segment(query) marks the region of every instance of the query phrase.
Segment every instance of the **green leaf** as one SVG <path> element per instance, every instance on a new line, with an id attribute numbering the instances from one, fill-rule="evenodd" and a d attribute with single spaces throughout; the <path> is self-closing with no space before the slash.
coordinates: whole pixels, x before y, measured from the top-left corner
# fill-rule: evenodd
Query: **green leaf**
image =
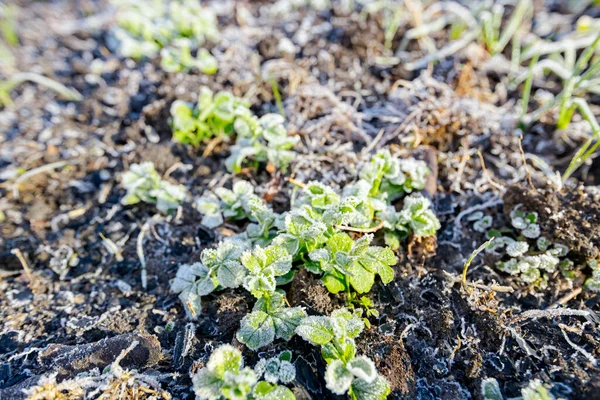
<path id="1" fill-rule="evenodd" d="M 264 381 L 260 381 L 254 389 L 253 394 L 255 400 L 295 400 L 296 398 L 292 391 L 288 388 L 284 386 L 273 385 Z"/>
<path id="2" fill-rule="evenodd" d="M 272 343 L 275 337 L 275 328 L 273 319 L 266 312 L 260 311 L 253 311 L 242 319 L 240 328 L 235 337 L 242 343 L 252 350 L 256 350 L 269 344 Z"/>
<path id="3" fill-rule="evenodd" d="M 335 394 L 340 395 L 344 395 L 348 390 L 352 384 L 354 378 L 353 374 L 349 371 L 341 360 L 334 360 L 328 364 L 326 369 L 325 376 L 326 387 Z"/>
<path id="4" fill-rule="evenodd" d="M 333 327 L 329 318 L 327 317 L 310 316 L 303 319 L 295 332 L 304 339 L 315 345 L 324 345 L 330 342 L 334 337 Z"/>
<path id="5" fill-rule="evenodd" d="M 327 246 L 332 253 L 340 252 L 344 252 L 348 253 L 352 248 L 354 242 L 352 240 L 348 234 L 342 233 L 337 233 L 330 238 L 327 242 Z"/>
<path id="6" fill-rule="evenodd" d="M 303 319 L 307 316 L 306 312 L 301 307 L 293 307 L 289 308 L 280 308 L 269 313 L 272 316 L 275 329 L 276 337 L 286 340 L 290 340 L 297 328 L 301 323 Z"/>
<path id="7" fill-rule="evenodd" d="M 483 380 L 482 379 L 481 388 L 481 394 L 484 400 L 505 400 L 501 392 L 498 382 L 495 378 L 488 378 Z"/>
<path id="8" fill-rule="evenodd" d="M 336 269 L 332 269 L 324 274 L 321 280 L 330 293 L 336 294 L 346 290 L 346 283 L 345 276 Z"/>
<path id="9" fill-rule="evenodd" d="M 221 345 L 212 353 L 206 366 L 207 369 L 222 378 L 224 377 L 226 372 L 237 373 L 243 366 L 243 361 L 241 351 L 230 345 Z"/>
<path id="10" fill-rule="evenodd" d="M 378 375 L 372 382 L 368 382 L 362 379 L 355 379 L 352 383 L 351 389 L 352 393 L 356 398 L 358 400 L 381 400 L 386 399 L 389 394 L 391 390 L 389 384 L 386 379 Z"/>
<path id="11" fill-rule="evenodd" d="M 221 398 L 221 391 L 223 384 L 222 378 L 205 368 L 203 368 L 192 377 L 192 382 L 195 394 L 200 399 L 205 399 L 216 400 Z"/>
<path id="12" fill-rule="evenodd" d="M 366 269 L 362 262 L 355 261 L 349 266 L 348 271 L 350 274 L 349 280 L 353 288 L 359 293 L 365 293 L 369 292 L 374 283 L 375 274 Z"/>
<path id="13" fill-rule="evenodd" d="M 377 376 L 377 371 L 374 362 L 366 356 L 359 356 L 352 359 L 347 363 L 346 368 L 356 377 L 368 383 L 373 382 Z"/>

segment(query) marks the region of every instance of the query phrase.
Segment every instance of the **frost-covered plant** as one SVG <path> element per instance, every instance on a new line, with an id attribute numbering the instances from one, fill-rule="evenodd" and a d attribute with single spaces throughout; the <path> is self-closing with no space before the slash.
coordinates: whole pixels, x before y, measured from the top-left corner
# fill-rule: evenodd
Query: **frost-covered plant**
<path id="1" fill-rule="evenodd" d="M 288 400 L 296 399 L 291 390 L 283 386 L 273 385 L 264 381 L 258 381 L 259 377 L 255 371 L 249 367 L 244 367 L 244 362 L 241 352 L 230 345 L 226 344 L 218 347 L 211 355 L 205 367 L 201 369 L 192 377 L 193 388 L 198 400 L 214 400 L 223 399 L 235 400 L 256 399 L 273 400 L 277 399 Z"/>
<path id="2" fill-rule="evenodd" d="M 404 199 L 403 209 L 398 212 L 393 206 L 389 206 L 383 211 L 376 214 L 384 223 L 386 230 L 385 239 L 387 245 L 396 250 L 400 245 L 400 241 L 406 237 L 411 233 L 415 236 L 428 236 L 435 235 L 436 231 L 440 229 L 441 225 L 435 214 L 431 208 L 431 201 L 425 197 L 419 194 L 412 194 Z"/>
<path id="3" fill-rule="evenodd" d="M 510 214 L 513 231 L 509 229 L 498 230 L 493 228 L 486 233 L 489 238 L 494 237 L 494 241 L 486 248 L 486 252 L 497 256 L 501 258 L 496 263 L 496 268 L 501 271 L 518 277 L 524 283 L 544 287 L 549 274 L 554 273 L 558 268 L 567 277 L 571 277 L 572 262 L 564 257 L 569 253 L 569 248 L 559 243 L 552 244 L 546 237 L 540 236 L 541 232 L 538 223 L 538 216 L 536 212 L 529 213 L 521 210 L 522 205 L 517 205 Z M 478 219 L 476 224 L 482 220 Z"/>
<path id="4" fill-rule="evenodd" d="M 234 96 L 231 92 L 221 91 L 215 94 L 208 87 L 201 87 L 197 104 L 193 106 L 181 100 L 174 101 L 171 106 L 171 124 L 173 132 L 173 139 L 181 143 L 197 146 L 205 140 L 218 136 L 234 134 L 234 123 L 239 115 L 250 112 L 248 101 Z"/>
<path id="5" fill-rule="evenodd" d="M 176 185 L 162 179 L 155 169 L 151 162 L 146 162 L 139 164 L 132 164 L 129 170 L 122 175 L 122 184 L 128 192 L 121 200 L 122 205 L 130 205 L 135 204 L 141 201 L 148 203 L 155 204 L 158 210 L 164 213 L 168 213 L 174 210 L 184 201 L 187 196 L 185 187 L 181 185 Z"/>
<path id="6" fill-rule="evenodd" d="M 512 400 L 556 400 L 555 396 L 545 387 L 542 381 L 538 379 L 534 379 L 528 383 L 527 387 L 521 389 L 521 396 L 512 398 Z M 495 378 L 487 378 L 482 381 L 481 388 L 481 393 L 484 400 L 505 400 L 500 390 L 498 382 Z"/>
<path id="7" fill-rule="evenodd" d="M 243 286 L 258 299 L 254 306 L 253 311 L 242 319 L 240 328 L 236 336 L 239 341 L 247 345 L 250 349 L 255 350 L 271 343 L 277 338 L 288 340 L 293 336 L 295 329 L 307 313 L 300 307 L 287 307 L 284 296 L 280 291 L 276 291 L 278 277 L 284 277 L 290 272 L 292 265 L 292 257 L 283 247 L 272 245 L 264 249 L 256 246 L 252 252 L 245 251 L 241 259 L 242 263 L 248 271 L 248 275 L 244 279 Z"/>
<path id="8" fill-rule="evenodd" d="M 325 380 L 327 388 L 335 394 L 340 395 L 348 394 L 350 398 L 358 400 L 385 399 L 390 392 L 390 386 L 386 379 L 379 375 L 373 361 L 365 356 L 357 356 L 355 338 L 364 330 L 364 323 L 357 313 L 352 313 L 343 307 L 333 312 L 330 317 L 322 316 L 312 316 L 305 318 L 296 330 L 297 334 L 307 341 L 314 345 L 321 346 L 321 354 L 327 365 Z"/>
<path id="9" fill-rule="evenodd" d="M 212 74 L 216 72 L 216 59 L 205 49 L 200 48 L 208 41 L 215 40 L 218 34 L 215 14 L 208 8 L 201 6 L 199 2 L 191 0 L 153 0 L 151 4 L 128 0 L 120 0 L 114 2 L 118 9 L 117 18 L 118 27 L 114 31 L 114 36 L 118 42 L 117 50 L 120 55 L 137 59 L 145 57 L 153 58 L 160 53 L 162 58 L 161 63 L 162 68 L 169 72 L 187 70 L 197 67 L 202 73 Z M 195 59 L 191 53 L 191 49 L 199 49 Z"/>
<path id="10" fill-rule="evenodd" d="M 528 213 L 520 210 L 522 205 L 518 204 L 510 213 L 511 221 L 512 226 L 520 231 L 523 236 L 530 239 L 537 239 L 540 235 L 540 228 L 537 223 L 538 215 L 536 212 Z"/>
<path id="11" fill-rule="evenodd" d="M 215 189 L 214 193 L 208 192 L 196 200 L 196 207 L 204 216 L 201 223 L 209 228 L 213 228 L 222 224 L 225 219 L 238 220 L 248 218 L 251 213 L 250 206 L 250 199 L 256 197 L 253 186 L 248 181 L 236 181 L 233 185 L 231 190 L 223 187 Z"/>
<path id="12" fill-rule="evenodd" d="M 196 68 L 201 72 L 208 75 L 212 75 L 216 73 L 218 68 L 217 61 L 207 49 L 199 49 L 195 58 L 190 49 L 191 45 L 189 39 L 183 38 L 173 42 L 173 46 L 167 48 L 163 48 L 160 53 L 161 55 L 161 68 L 167 72 L 187 72 Z"/>
<path id="13" fill-rule="evenodd" d="M 201 297 L 209 294 L 218 289 L 240 287 L 247 273 L 240 260 L 242 254 L 247 248 L 246 242 L 234 240 L 221 241 L 216 249 L 205 249 L 201 255 L 202 263 L 184 264 L 179 266 L 176 276 L 171 283 L 171 291 L 179 294 L 180 299 L 189 318 L 196 318 L 201 311 Z"/>
<path id="14" fill-rule="evenodd" d="M 240 172 L 244 162 L 248 159 L 261 163 L 269 163 L 277 167 L 285 170 L 291 161 L 295 160 L 296 154 L 292 149 L 299 141 L 299 136 L 288 136 L 288 132 L 284 125 L 285 120 L 280 114 L 267 114 L 259 118 L 255 116 L 248 110 L 238 116 L 234 127 L 237 135 L 237 140 L 235 145 L 231 149 L 231 155 L 226 161 L 227 169 L 231 172 Z"/>
<path id="15" fill-rule="evenodd" d="M 600 293 L 600 268 L 598 264 L 598 260 L 592 260 L 588 262 L 588 266 L 592 269 L 592 276 L 585 281 L 585 288 L 593 292 Z"/>
<path id="16" fill-rule="evenodd" d="M 309 256 L 312 261 L 318 262 L 323 275 L 322 281 L 331 293 L 337 293 L 341 291 L 345 291 L 350 294 L 352 289 L 359 293 L 369 292 L 374 282 L 375 276 L 379 275 L 385 285 L 394 279 L 394 272 L 391 266 L 396 264 L 397 261 L 392 249 L 369 245 L 373 238 L 373 234 L 367 234 L 355 241 L 345 233 L 337 233 L 327 240 L 325 247 L 311 252 Z"/>
<path id="17" fill-rule="evenodd" d="M 498 381 L 494 378 L 487 378 L 482 381 L 481 386 L 481 394 L 484 400 L 503 400 L 503 396 L 501 391 L 499 385 Z"/>
<path id="18" fill-rule="evenodd" d="M 266 381 L 274 384 L 280 382 L 284 384 L 288 384 L 294 381 L 296 377 L 296 369 L 294 365 L 291 361 L 292 355 L 290 351 L 283 351 L 276 357 L 269 358 L 267 359 L 261 358 L 255 366 L 254 370 L 259 378 L 264 376 Z"/>
<path id="19" fill-rule="evenodd" d="M 384 150 L 379 150 L 371 160 L 370 164 L 366 165 L 360 172 L 359 177 L 367 182 L 371 185 L 370 195 L 375 196 L 381 192 L 386 192 L 392 201 L 405 193 L 410 193 L 415 190 L 423 190 L 426 176 L 430 171 L 425 162 L 412 158 L 401 160 L 391 155 L 388 149 Z"/>

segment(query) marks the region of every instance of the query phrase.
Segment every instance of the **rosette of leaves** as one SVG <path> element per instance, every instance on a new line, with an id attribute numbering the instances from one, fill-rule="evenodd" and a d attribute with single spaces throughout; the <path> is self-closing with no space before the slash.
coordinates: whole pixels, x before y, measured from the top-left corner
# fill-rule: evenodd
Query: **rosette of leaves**
<path id="1" fill-rule="evenodd" d="M 420 190 L 424 188 L 426 175 L 430 172 L 425 162 L 412 158 L 401 160 L 391 155 L 388 149 L 380 150 L 372 157 L 371 162 L 362 168 L 359 177 L 371 185 L 370 195 L 375 196 L 381 192 L 387 193 L 391 201 L 406 193 L 410 193 L 415 190 Z"/>
<path id="2" fill-rule="evenodd" d="M 215 14 L 209 9 L 192 0 L 154 0 L 151 5 L 134 1 L 120 0 L 114 2 L 118 9 L 117 18 L 118 27 L 114 31 L 115 38 L 119 41 L 117 50 L 122 56 L 137 59 L 144 57 L 155 57 L 160 49 L 169 47 L 181 39 L 187 39 L 193 48 L 202 47 L 209 40 L 215 40 L 218 33 Z"/>
<path id="3" fill-rule="evenodd" d="M 303 206 L 289 212 L 285 217 L 285 233 L 280 234 L 274 239 L 274 243 L 283 247 L 292 255 L 304 254 L 315 250 L 325 242 L 328 229 L 327 225 L 320 220 L 320 216 L 310 206 Z"/>
<path id="4" fill-rule="evenodd" d="M 340 232 L 328 239 L 324 248 L 313 251 L 309 255 L 311 260 L 318 263 L 323 274 L 322 281 L 331 293 L 337 293 L 344 290 L 350 294 L 352 289 L 359 293 L 369 292 L 374 282 L 375 276 L 379 275 L 385 285 L 394 279 L 394 272 L 391 266 L 396 264 L 397 260 L 391 249 L 369 245 L 373 238 L 373 234 L 367 234 L 355 241 L 347 234 Z"/>
<path id="5" fill-rule="evenodd" d="M 267 203 L 257 196 L 250 196 L 248 202 L 249 214 L 249 218 L 251 222 L 246 228 L 246 236 L 254 243 L 262 246 L 268 244 L 272 238 L 272 230 L 282 228 L 283 226 L 282 216 L 274 212 L 271 207 L 266 204 Z"/>
<path id="6" fill-rule="evenodd" d="M 401 211 L 397 212 L 393 206 L 389 206 L 383 211 L 377 214 L 377 217 L 384 221 L 384 227 L 386 228 L 385 239 L 387 245 L 394 249 L 398 249 L 400 245 L 400 241 L 405 238 L 410 234 L 417 236 L 432 236 L 440 229 L 441 225 L 435 214 L 431 208 L 431 201 L 425 197 L 419 194 L 412 194 L 404 199 L 403 207 Z"/>
<path id="7" fill-rule="evenodd" d="M 218 347 L 211 355 L 205 367 L 201 369 L 192 377 L 193 388 L 198 400 L 216 400 L 220 399 L 239 400 L 253 399 L 272 400 L 278 399 L 287 400 L 292 400 L 296 398 L 287 387 L 274 385 L 264 381 L 259 382 L 257 374 L 250 367 L 244 367 L 244 362 L 241 352 L 232 346 L 226 344 Z"/>
<path id="8" fill-rule="evenodd" d="M 182 38 L 174 41 L 172 46 L 164 48 L 160 51 L 161 57 L 161 68 L 167 72 L 188 72 L 195 68 L 201 72 L 208 75 L 216 74 L 218 66 L 216 58 L 206 49 L 199 49 L 195 57 L 192 55 L 190 39 L 186 38 Z"/>
<path id="9" fill-rule="evenodd" d="M 226 161 L 226 166 L 229 171 L 237 173 L 241 172 L 243 163 L 250 159 L 257 163 L 269 163 L 276 167 L 285 170 L 290 162 L 294 160 L 297 153 L 291 150 L 299 141 L 299 136 L 290 137 L 284 125 L 285 120 L 280 114 L 267 114 L 259 118 L 257 118 L 249 112 L 245 112 L 240 114 L 235 124 L 235 131 L 238 136 L 236 143 L 231 149 L 231 155 Z"/>
<path id="10" fill-rule="evenodd" d="M 251 313 L 247 315 L 242 319 L 240 328 L 236 335 L 238 340 L 252 350 L 256 350 L 270 344 L 276 339 L 290 340 L 294 334 L 296 328 L 306 316 L 304 309 L 300 307 L 287 307 L 285 301 L 284 295 L 278 291 L 269 294 L 265 294 L 260 298 L 256 302 Z"/>
<path id="11" fill-rule="evenodd" d="M 241 260 L 248 273 L 242 285 L 258 299 L 254 306 L 253 311 L 242 319 L 240 328 L 236 336 L 239 341 L 247 345 L 250 349 L 255 350 L 272 343 L 275 338 L 281 338 L 288 341 L 293 335 L 295 328 L 306 315 L 305 311 L 300 307 L 286 307 L 284 295 L 276 290 L 278 277 L 284 277 L 290 272 L 292 265 L 292 258 L 283 247 L 272 245 L 264 249 L 257 246 L 252 252 L 246 251 L 242 256 Z"/>
<path id="12" fill-rule="evenodd" d="M 189 318 L 195 319 L 201 311 L 201 297 L 209 294 L 218 289 L 231 288 L 236 288 L 240 286 L 246 276 L 246 270 L 241 263 L 240 257 L 247 248 L 246 241 L 226 240 L 219 243 L 215 249 L 204 249 L 201 255 L 202 263 L 184 264 L 179 266 L 176 276 L 171 283 L 171 292 L 179 293 L 179 297 Z"/>
<path id="13" fill-rule="evenodd" d="M 267 359 L 261 358 L 256 365 L 254 369 L 259 378 L 264 376 L 264 378 L 267 382 L 274 383 L 280 382 L 284 384 L 288 384 L 294 381 L 296 376 L 296 369 L 294 365 L 291 361 L 292 355 L 290 351 L 283 351 L 276 357 L 272 357 Z"/>
<path id="14" fill-rule="evenodd" d="M 146 162 L 139 164 L 132 164 L 129 170 L 122 175 L 122 184 L 128 192 L 121 200 L 121 204 L 126 205 L 136 204 L 140 202 L 155 204 L 157 209 L 163 213 L 168 213 L 175 210 L 184 201 L 187 196 L 186 188 L 181 185 L 176 185 L 162 179 L 155 169 L 151 162 Z"/>
<path id="15" fill-rule="evenodd" d="M 178 142 L 197 146 L 206 140 L 217 136 L 230 135 L 234 132 L 234 123 L 238 115 L 248 110 L 249 104 L 246 100 L 236 97 L 231 92 L 222 91 L 215 94 L 208 87 L 201 87 L 199 97 L 196 107 L 177 99 L 171 106 L 171 124 L 173 132 L 173 139 Z"/>
<path id="16" fill-rule="evenodd" d="M 364 330 L 364 323 L 360 316 L 343 308 L 333 312 L 330 317 L 320 316 L 312 316 L 305 318 L 296 330 L 297 335 L 314 345 L 321 346 L 321 354 L 327 365 L 325 376 L 326 387 L 335 394 L 340 395 L 348 394 L 351 399 L 362 400 L 385 399 L 390 392 L 390 386 L 386 379 L 379 375 L 372 360 L 365 356 L 356 356 L 356 345 L 354 339 Z"/>
<path id="17" fill-rule="evenodd" d="M 301 204 L 308 204 L 311 208 L 322 212 L 333 206 L 336 206 L 340 204 L 340 195 L 334 191 L 331 187 L 323 184 L 317 181 L 311 181 L 306 184 L 302 190 L 302 195 Z"/>
<path id="18" fill-rule="evenodd" d="M 537 223 L 538 215 L 536 212 L 531 212 L 531 213 L 520 210 L 523 205 L 519 204 L 511 211 L 510 215 L 511 219 L 511 223 L 513 227 L 521 231 L 521 235 L 527 238 L 532 239 L 537 239 L 540 235 L 540 228 Z"/>
<path id="19" fill-rule="evenodd" d="M 196 207 L 201 214 L 203 214 L 202 224 L 210 228 L 216 227 L 222 224 L 225 219 L 234 220 L 239 220 L 248 218 L 251 213 L 250 198 L 258 198 L 254 193 L 254 188 L 249 182 L 240 180 L 234 183 L 231 190 L 223 187 L 215 189 L 214 193 L 208 192 L 196 200 Z"/>
<path id="20" fill-rule="evenodd" d="M 275 291 L 277 283 L 277 277 L 284 276 L 289 273 L 292 267 L 292 257 L 282 246 L 273 245 L 263 248 L 256 246 L 252 252 L 247 251 L 242 254 L 241 261 L 243 265 L 249 272 L 243 282 L 244 288 L 252 293 L 254 297 L 259 298 L 269 296 Z"/>

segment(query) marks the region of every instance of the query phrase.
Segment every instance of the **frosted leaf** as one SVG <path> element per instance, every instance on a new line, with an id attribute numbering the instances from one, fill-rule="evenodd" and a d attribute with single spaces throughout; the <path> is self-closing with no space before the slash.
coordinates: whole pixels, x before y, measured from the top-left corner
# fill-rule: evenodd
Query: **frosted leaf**
<path id="1" fill-rule="evenodd" d="M 551 394 L 549 390 L 544 386 L 542 381 L 538 379 L 533 379 L 535 380 L 530 381 L 526 388 L 521 389 L 521 393 L 523 400 L 554 400 L 555 396 Z"/>
<path id="2" fill-rule="evenodd" d="M 386 399 L 390 392 L 390 388 L 389 384 L 386 379 L 378 375 L 371 383 L 367 382 L 361 379 L 355 379 L 352 383 L 352 392 L 356 397 L 357 400 L 381 400 Z"/>
<path id="3" fill-rule="evenodd" d="M 546 237 L 542 236 L 541 236 L 537 239 L 536 244 L 539 250 L 543 251 L 547 250 L 551 243 L 550 242 Z"/>
<path id="4" fill-rule="evenodd" d="M 296 398 L 292 391 L 288 388 L 284 386 L 273 385 L 265 381 L 260 381 L 255 387 L 252 393 L 255 400 L 295 400 Z"/>
<path id="5" fill-rule="evenodd" d="M 277 338 L 281 338 L 285 340 L 290 340 L 297 328 L 306 317 L 307 315 L 305 311 L 300 307 L 283 307 L 270 311 L 271 318 L 272 317 Z"/>
<path id="6" fill-rule="evenodd" d="M 270 358 L 265 365 L 264 378 L 267 382 L 273 383 L 277 383 L 279 379 L 280 360 L 276 358 Z"/>
<path id="7" fill-rule="evenodd" d="M 520 217 L 514 217 L 516 218 L 512 218 L 511 223 L 514 228 L 521 230 L 527 228 L 528 225 L 524 218 Z"/>
<path id="8" fill-rule="evenodd" d="M 568 246 L 559 243 L 555 243 L 553 246 L 553 250 L 557 250 L 556 251 L 555 255 L 558 257 L 564 257 L 568 254 L 570 250 Z"/>
<path id="9" fill-rule="evenodd" d="M 488 215 L 486 215 L 474 223 L 473 228 L 475 231 L 483 233 L 487 231 L 492 225 L 493 221 L 492 217 Z"/>
<path id="10" fill-rule="evenodd" d="M 515 259 L 510 259 L 510 260 L 503 262 L 497 262 L 496 264 L 496 268 L 501 271 L 513 275 L 517 275 L 520 271 L 517 260 Z"/>
<path id="11" fill-rule="evenodd" d="M 195 205 L 197 210 L 203 215 L 202 224 L 209 228 L 215 228 L 223 223 L 223 217 L 221 212 L 220 201 L 213 193 L 209 193 L 202 196 L 195 201 Z"/>
<path id="12" fill-rule="evenodd" d="M 279 368 L 278 375 L 280 381 L 285 384 L 288 384 L 292 382 L 296 379 L 296 368 L 291 362 L 287 361 L 281 361 Z"/>
<path id="13" fill-rule="evenodd" d="M 318 316 L 310 316 L 303 319 L 299 326 L 296 329 L 296 333 L 305 340 L 308 341 L 314 345 L 324 345 L 330 342 L 334 337 L 334 330 L 331 321 L 328 317 Z"/>
<path id="14" fill-rule="evenodd" d="M 267 293 L 273 293 L 276 288 L 276 281 L 275 277 L 272 273 L 268 274 L 264 273 L 259 275 L 248 275 L 244 278 L 243 283 L 243 287 L 247 290 L 251 292 L 254 297 L 259 298 L 263 297 Z"/>
<path id="15" fill-rule="evenodd" d="M 225 382 L 221 390 L 224 397 L 233 400 L 243 400 L 247 399 L 257 381 L 257 377 L 252 369 L 246 367 L 240 371 L 234 372 L 227 371 L 224 378 Z"/>
<path id="16" fill-rule="evenodd" d="M 481 386 L 481 394 L 484 400 L 504 400 L 504 399 L 501 393 L 499 385 L 497 380 L 493 378 L 487 378 L 482 381 Z"/>
<path id="17" fill-rule="evenodd" d="M 539 270 L 540 269 L 533 268 L 529 268 L 531 269 L 526 270 L 521 273 L 520 277 L 522 281 L 528 284 L 534 283 L 535 282 L 541 278 L 541 274 Z"/>
<path id="18" fill-rule="evenodd" d="M 275 329 L 273 319 L 266 313 L 262 311 L 254 311 L 242 318 L 241 326 L 236 335 L 236 338 L 242 343 L 252 350 L 256 350 L 269 344 L 272 343 L 275 337 Z"/>
<path id="19" fill-rule="evenodd" d="M 326 369 L 324 379 L 325 377 L 326 387 L 332 392 L 338 395 L 342 395 L 346 393 L 350 387 L 354 378 L 353 374 L 349 371 L 341 360 L 334 360 L 328 364 Z"/>
<path id="20" fill-rule="evenodd" d="M 347 363 L 346 368 L 356 377 L 363 380 L 368 383 L 371 383 L 377 377 L 377 373 L 375 365 L 373 361 L 369 358 L 365 356 L 359 356 L 352 359 Z"/>
<path id="21" fill-rule="evenodd" d="M 507 246 L 506 249 L 507 254 L 512 257 L 519 257 L 526 253 L 528 251 L 529 247 L 528 242 L 516 241 Z"/>
<path id="22" fill-rule="evenodd" d="M 254 368 L 254 370 L 256 374 L 259 378 L 264 374 L 267 363 L 267 359 L 263 358 L 260 358 L 258 362 L 256 364 Z"/>
<path id="23" fill-rule="evenodd" d="M 535 224 L 532 224 L 528 226 L 522 231 L 523 236 L 524 236 L 531 239 L 535 239 L 539 237 L 541 232 L 540 229 L 539 225 Z"/>
<path id="24" fill-rule="evenodd" d="M 224 377 L 226 372 L 237 372 L 242 368 L 244 364 L 241 352 L 233 346 L 225 344 L 220 346 L 212 353 L 206 366 L 207 369 L 220 377 Z"/>
<path id="25" fill-rule="evenodd" d="M 484 213 L 481 211 L 477 211 L 473 213 L 468 215 L 466 218 L 467 221 L 477 221 L 484 217 Z"/>
<path id="26" fill-rule="evenodd" d="M 198 399 L 217 400 L 221 398 L 221 389 L 223 385 L 222 379 L 204 367 L 192 377 L 192 382 L 194 391 Z"/>

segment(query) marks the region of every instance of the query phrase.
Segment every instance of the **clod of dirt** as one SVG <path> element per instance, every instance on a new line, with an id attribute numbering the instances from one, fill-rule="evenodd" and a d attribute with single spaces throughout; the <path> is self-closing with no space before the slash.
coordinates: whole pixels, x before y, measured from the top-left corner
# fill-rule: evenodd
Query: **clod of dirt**
<path id="1" fill-rule="evenodd" d="M 161 346 L 156 336 L 147 336 L 134 333 L 132 334 L 125 334 L 87 344 L 74 346 L 68 346 L 56 344 L 50 346 L 39 355 L 38 359 L 41 365 L 58 373 L 60 377 L 66 377 L 95 368 L 102 370 L 113 362 L 125 350 L 136 340 L 139 344 L 128 352 L 120 363 L 123 368 L 138 369 L 157 364 L 161 358 Z"/>
<path id="2" fill-rule="evenodd" d="M 376 333 L 378 332 L 372 331 L 364 331 L 359 338 L 357 343 L 360 350 L 358 353 L 364 354 L 369 357 L 375 362 L 378 372 L 386 378 L 390 383 L 392 392 L 390 398 L 414 398 L 416 378 L 411 365 L 411 360 L 403 345 L 401 339 L 396 339 L 392 337 L 382 337 Z"/>
<path id="3" fill-rule="evenodd" d="M 294 279 L 288 292 L 288 300 L 292 306 L 301 305 L 320 314 L 329 315 L 335 307 L 331 299 L 327 290 L 320 281 L 303 269 L 299 270 Z"/>
<path id="4" fill-rule="evenodd" d="M 507 215 L 519 204 L 523 204 L 522 209 L 529 212 L 538 212 L 538 223 L 543 235 L 553 242 L 562 243 L 570 248 L 570 257 L 582 262 L 597 258 L 600 251 L 600 227 L 597 223 L 600 219 L 600 204 L 597 197 L 591 193 L 578 189 L 564 189 L 559 192 L 535 190 L 518 185 L 510 186 L 504 196 L 504 210 Z"/>

